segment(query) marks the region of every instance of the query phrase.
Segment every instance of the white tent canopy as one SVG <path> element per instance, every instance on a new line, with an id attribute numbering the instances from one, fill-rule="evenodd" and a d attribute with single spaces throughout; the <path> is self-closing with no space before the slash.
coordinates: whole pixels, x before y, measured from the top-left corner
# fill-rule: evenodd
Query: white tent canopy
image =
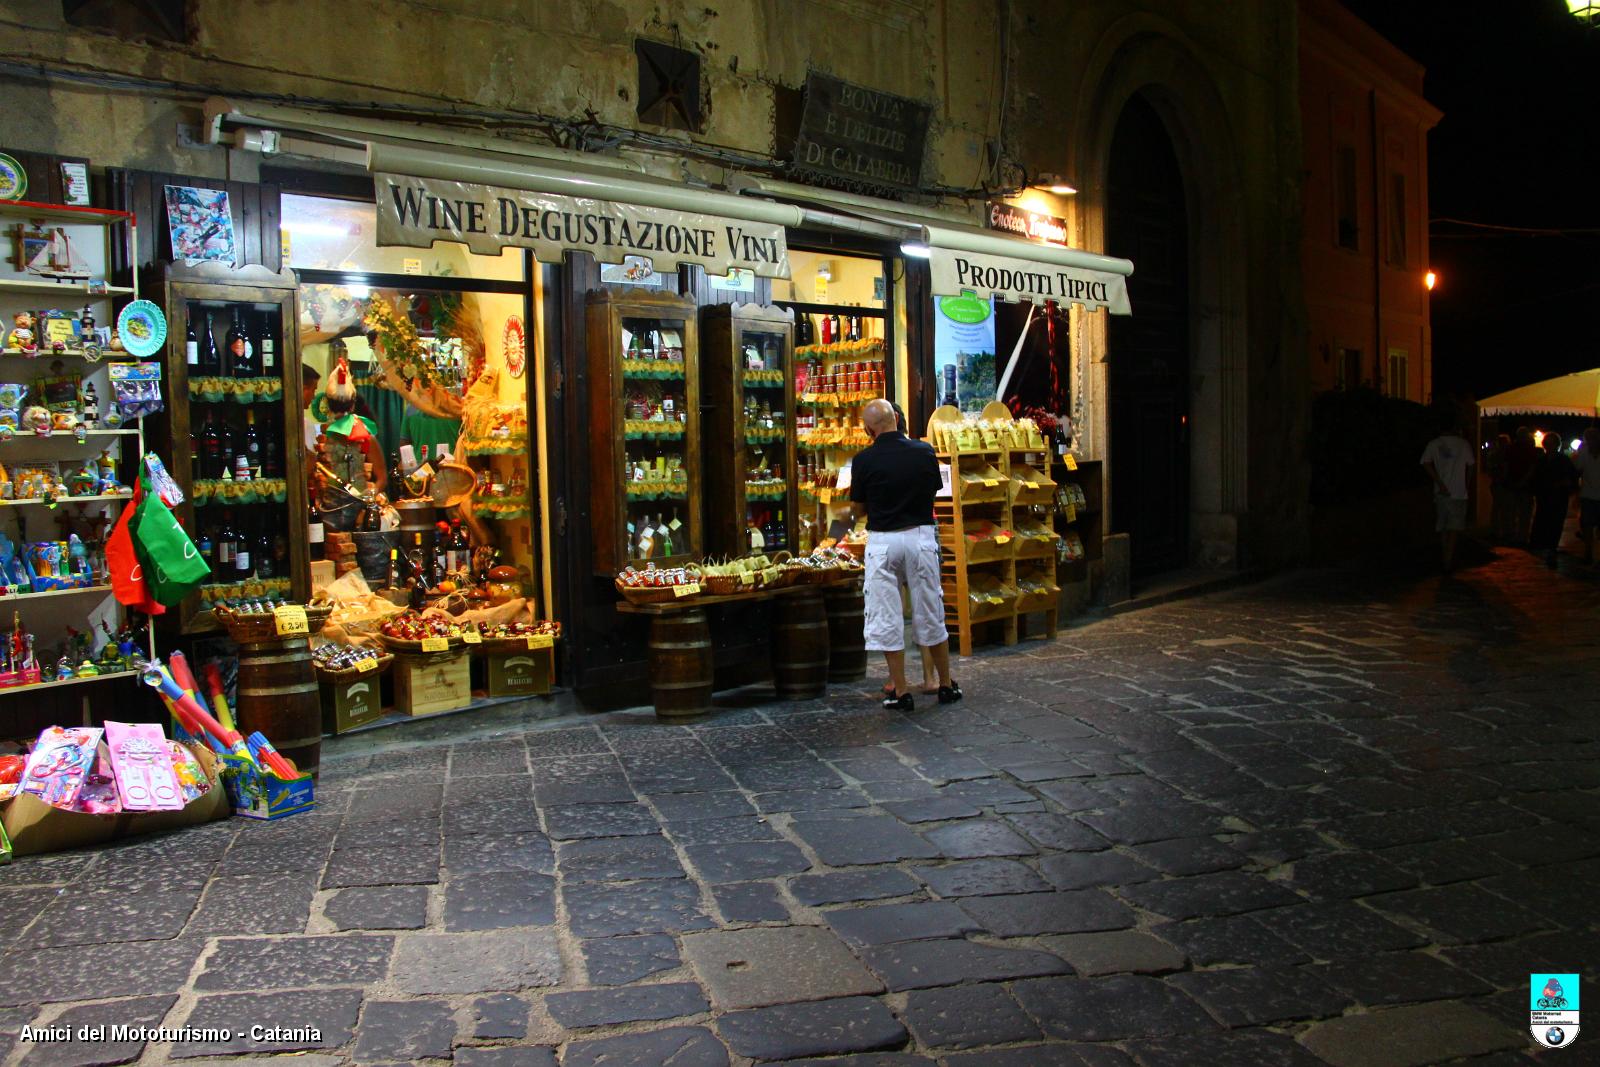
<path id="1" fill-rule="evenodd" d="M 1485 417 L 1508 415 L 1560 415 L 1600 417 L 1600 367 L 1549 379 L 1497 394 L 1479 401 L 1480 414 Z"/>

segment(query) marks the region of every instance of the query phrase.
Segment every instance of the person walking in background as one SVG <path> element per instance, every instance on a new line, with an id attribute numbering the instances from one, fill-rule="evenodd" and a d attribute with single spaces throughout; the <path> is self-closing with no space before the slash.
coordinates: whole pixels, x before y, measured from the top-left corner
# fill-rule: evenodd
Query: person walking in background
<path id="1" fill-rule="evenodd" d="M 1467 470 L 1475 464 L 1472 446 L 1458 434 L 1453 421 L 1446 424 L 1441 434 L 1429 442 L 1421 457 L 1421 465 L 1433 481 L 1436 512 L 1436 529 L 1440 536 L 1443 570 L 1447 573 L 1452 570 L 1459 532 L 1465 529 L 1468 509 Z"/>
<path id="2" fill-rule="evenodd" d="M 1564 453 L 1561 435 L 1549 432 L 1543 439 L 1544 448 L 1532 480 L 1536 510 L 1533 518 L 1530 545 L 1531 549 L 1542 554 L 1547 566 L 1553 569 L 1557 566 L 1558 550 L 1570 506 L 1571 495 L 1577 484 L 1578 474 L 1574 464 Z"/>
<path id="3" fill-rule="evenodd" d="M 1512 540 L 1513 522 L 1512 498 L 1505 481 L 1511 445 L 1510 434 L 1500 433 L 1484 457 L 1484 472 L 1488 476 L 1492 502 L 1491 521 L 1492 538 L 1498 543 L 1508 543 Z"/>
<path id="4" fill-rule="evenodd" d="M 1523 426 L 1518 428 L 1507 454 L 1504 484 L 1508 497 L 1510 536 L 1507 543 L 1520 547 L 1528 544 L 1533 506 L 1533 477 L 1539 461 L 1539 450 L 1531 428 Z"/>
<path id="5" fill-rule="evenodd" d="M 938 701 L 944 704 L 962 700 L 962 691 L 952 678 L 941 581 L 940 549 L 934 515 L 934 500 L 942 484 L 936 453 L 928 443 L 912 440 L 898 429 L 895 411 L 888 401 L 877 398 L 864 407 L 861 420 L 872 443 L 853 458 L 851 488 L 852 520 L 866 516 L 868 535 L 866 554 L 864 629 L 866 650 L 884 653 L 893 690 L 882 699 L 885 710 L 914 710 L 914 699 L 905 677 L 905 633 L 900 585 L 903 580 L 910 591 L 913 637 L 918 645 L 930 647 L 939 678 Z"/>
<path id="6" fill-rule="evenodd" d="M 1584 564 L 1592 564 L 1595 559 L 1596 540 L 1600 535 L 1600 428 L 1592 428 L 1584 431 L 1582 447 L 1572 458 L 1581 483 L 1579 498 L 1579 534 L 1584 546 Z"/>

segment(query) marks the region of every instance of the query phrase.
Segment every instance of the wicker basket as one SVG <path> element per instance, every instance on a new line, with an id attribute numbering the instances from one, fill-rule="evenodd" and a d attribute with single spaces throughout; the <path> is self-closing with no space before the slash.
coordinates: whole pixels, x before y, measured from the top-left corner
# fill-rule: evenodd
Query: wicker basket
<path id="1" fill-rule="evenodd" d="M 725 575 L 720 574 L 701 578 L 700 582 L 703 592 L 709 595 L 722 596 L 733 595 L 741 593 L 752 592 L 759 588 L 759 583 L 743 583 L 739 574 Z"/>
<path id="2" fill-rule="evenodd" d="M 214 616 L 226 629 L 231 640 L 240 644 L 251 644 L 286 639 L 277 633 L 276 615 L 272 612 L 242 613 L 224 607 L 213 608 Z M 331 608 L 319 607 L 315 609 L 307 609 L 308 634 L 293 636 L 306 637 L 318 633 L 331 614 Z"/>
<path id="3" fill-rule="evenodd" d="M 378 636 L 385 649 L 391 653 L 407 655 L 437 655 L 458 652 L 463 646 L 463 641 L 459 636 L 447 638 L 448 646 L 444 652 L 424 652 L 422 640 L 402 639 L 389 636 L 380 632 Z"/>
<path id="4" fill-rule="evenodd" d="M 692 599 L 693 595 L 686 597 L 680 597 L 675 593 L 677 586 L 654 586 L 638 587 L 626 586 L 619 581 L 615 581 L 618 594 L 632 604 L 652 604 L 684 599 Z"/>
<path id="5" fill-rule="evenodd" d="M 373 670 L 364 672 L 354 668 L 336 671 L 326 669 L 320 666 L 316 666 L 316 675 L 319 682 L 336 684 L 355 680 L 365 675 L 380 675 L 388 671 L 396 658 L 391 654 L 380 654 L 377 661 L 377 666 Z"/>

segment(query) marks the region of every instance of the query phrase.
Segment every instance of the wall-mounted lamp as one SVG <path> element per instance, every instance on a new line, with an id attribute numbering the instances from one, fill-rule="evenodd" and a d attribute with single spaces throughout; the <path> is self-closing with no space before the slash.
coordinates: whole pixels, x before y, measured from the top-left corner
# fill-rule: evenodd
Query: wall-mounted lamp
<path id="1" fill-rule="evenodd" d="M 1038 176 L 1032 187 L 1044 190 L 1056 195 L 1075 195 L 1078 190 L 1059 174 L 1051 173 L 1045 173 Z"/>
<path id="2" fill-rule="evenodd" d="M 917 258 L 929 258 L 932 250 L 925 242 L 918 240 L 908 240 L 901 243 L 900 250 L 906 256 Z"/>
<path id="3" fill-rule="evenodd" d="M 1436 272 L 1430 270 L 1425 273 L 1424 280 L 1425 288 L 1431 292 L 1436 286 L 1438 277 Z"/>

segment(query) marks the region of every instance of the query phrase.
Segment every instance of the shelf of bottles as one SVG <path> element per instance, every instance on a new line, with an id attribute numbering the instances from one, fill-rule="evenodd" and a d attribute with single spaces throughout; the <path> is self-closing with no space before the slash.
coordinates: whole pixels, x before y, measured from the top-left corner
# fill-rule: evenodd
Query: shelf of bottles
<path id="1" fill-rule="evenodd" d="M 212 569 L 213 580 L 200 590 L 204 607 L 245 599 L 289 594 L 291 573 L 287 506 L 289 492 L 281 427 L 285 424 L 283 366 L 280 354 L 281 305 L 219 300 L 185 301 L 183 349 L 190 407 L 191 453 L 189 458 L 196 544 Z"/>
<path id="2" fill-rule="evenodd" d="M 685 555 L 691 532 L 686 527 L 696 519 L 690 507 L 689 475 L 684 448 L 688 432 L 687 371 L 682 323 L 664 319 L 627 317 L 622 320 L 623 339 L 622 376 L 625 409 L 624 430 L 625 531 L 629 563 L 658 562 Z"/>
<path id="3" fill-rule="evenodd" d="M 735 471 L 743 485 L 743 549 L 752 555 L 792 549 L 789 519 L 794 469 L 793 433 L 795 420 L 791 417 L 789 396 L 790 346 L 787 333 L 746 327 L 740 333 L 739 372 L 743 403 L 738 425 L 743 447 L 743 470 Z"/>
<path id="4" fill-rule="evenodd" d="M 869 443 L 860 422 L 860 409 L 868 401 L 886 396 L 887 354 L 882 313 L 856 315 L 800 315 L 794 374 L 797 408 L 798 476 L 803 515 L 799 531 L 799 552 L 809 552 L 816 540 L 827 535 L 833 506 L 848 500 L 848 491 L 838 488 L 840 468 Z"/>

